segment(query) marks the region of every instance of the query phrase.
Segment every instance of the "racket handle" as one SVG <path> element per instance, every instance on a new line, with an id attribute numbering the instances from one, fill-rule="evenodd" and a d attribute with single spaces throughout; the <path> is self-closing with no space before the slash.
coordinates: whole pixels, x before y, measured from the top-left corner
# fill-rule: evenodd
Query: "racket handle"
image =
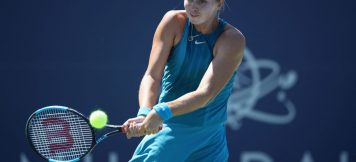
<path id="1" fill-rule="evenodd" d="M 123 132 L 123 127 L 120 125 L 113 125 L 107 124 L 106 127 L 116 129 L 120 132 Z"/>
<path id="2" fill-rule="evenodd" d="M 122 125 L 113 125 L 107 124 L 106 127 L 118 130 L 120 133 L 126 133 L 124 130 Z M 138 123 L 140 125 L 143 123 Z"/>
<path id="3" fill-rule="evenodd" d="M 113 125 L 107 124 L 106 127 L 114 129 L 116 129 L 120 132 L 122 133 L 126 133 L 124 130 L 122 125 Z M 162 126 L 161 127 L 160 125 L 159 130 L 162 130 Z M 138 125 L 142 125 L 142 123 L 138 123 Z"/>

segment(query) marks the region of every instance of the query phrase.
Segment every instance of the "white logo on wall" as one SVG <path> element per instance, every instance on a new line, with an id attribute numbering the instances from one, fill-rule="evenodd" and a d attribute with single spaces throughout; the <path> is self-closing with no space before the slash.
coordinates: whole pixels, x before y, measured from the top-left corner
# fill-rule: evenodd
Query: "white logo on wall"
<path id="1" fill-rule="evenodd" d="M 275 61 L 266 59 L 256 59 L 250 51 L 246 48 L 244 55 L 244 59 L 239 68 L 238 73 L 236 76 L 235 81 L 234 89 L 228 101 L 228 118 L 227 123 L 232 129 L 236 130 L 240 128 L 242 124 L 242 119 L 250 119 L 264 123 L 275 124 L 286 124 L 292 121 L 296 115 L 296 109 L 292 101 L 287 98 L 286 91 L 293 87 L 297 81 L 298 77 L 296 71 L 290 70 L 285 74 L 280 74 L 280 66 Z M 263 107 L 256 107 L 258 100 L 274 91 L 277 91 L 276 102 L 280 103 L 281 107 L 274 107 L 277 109 L 286 109 L 288 113 L 282 114 L 275 114 L 262 111 Z M 262 74 L 262 70 L 269 71 L 267 75 Z"/>

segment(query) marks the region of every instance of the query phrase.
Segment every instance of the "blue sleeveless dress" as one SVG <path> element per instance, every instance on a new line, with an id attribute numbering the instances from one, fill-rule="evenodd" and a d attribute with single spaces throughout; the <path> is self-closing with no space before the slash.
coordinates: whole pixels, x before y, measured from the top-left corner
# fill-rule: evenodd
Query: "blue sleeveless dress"
<path id="1" fill-rule="evenodd" d="M 228 160 L 228 152 L 224 124 L 227 118 L 227 102 L 233 87 L 233 84 L 236 73 L 236 71 L 229 81 L 216 97 L 205 106 L 193 112 L 174 117 L 164 123 L 163 129 L 156 134 L 145 136 L 134 152 L 131 162 L 154 161 L 163 162 L 202 161 L 212 161 L 223 162 Z M 197 89 L 203 76 L 214 57 L 213 54 L 213 48 L 219 36 L 224 30 L 226 23 L 223 19 L 219 19 L 219 24 L 212 33 L 205 35 L 197 31 L 187 18 L 182 38 L 178 44 L 172 49 L 164 70 L 161 93 L 158 103 L 168 102 L 176 99 L 185 94 Z"/>

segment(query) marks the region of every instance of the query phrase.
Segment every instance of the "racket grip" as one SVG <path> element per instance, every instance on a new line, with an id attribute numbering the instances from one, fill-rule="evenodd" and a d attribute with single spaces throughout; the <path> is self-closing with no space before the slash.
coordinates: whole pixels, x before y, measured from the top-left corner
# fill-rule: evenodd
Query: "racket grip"
<path id="1" fill-rule="evenodd" d="M 126 133 L 125 130 L 124 130 L 122 125 L 108 125 L 110 124 L 107 125 L 105 126 L 113 129 L 117 129 L 119 132 L 123 133 Z M 163 126 L 160 126 L 159 129 L 159 130 L 163 130 L 162 129 Z M 142 125 L 142 123 L 138 123 L 138 125 Z"/>
<path id="2" fill-rule="evenodd" d="M 119 125 L 113 125 L 107 124 L 106 127 L 114 129 L 116 129 L 120 132 L 124 132 L 123 126 Z"/>
<path id="3" fill-rule="evenodd" d="M 159 129 L 159 130 L 163 130 L 162 129 L 163 126 L 160 126 Z M 137 125 L 141 126 L 142 124 L 143 123 L 138 123 Z"/>

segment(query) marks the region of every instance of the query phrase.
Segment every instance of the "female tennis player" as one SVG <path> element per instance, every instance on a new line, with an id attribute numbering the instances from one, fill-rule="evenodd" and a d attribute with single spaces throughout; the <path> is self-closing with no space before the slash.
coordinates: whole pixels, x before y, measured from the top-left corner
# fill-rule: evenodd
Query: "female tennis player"
<path id="1" fill-rule="evenodd" d="M 148 66 L 141 83 L 139 93 L 139 100 L 140 108 L 137 117 L 129 119 L 123 124 L 128 138 L 146 135 L 136 149 L 130 162 L 155 161 L 161 162 L 202 161 L 211 161 L 222 162 L 228 160 L 228 151 L 224 123 L 227 118 L 227 102 L 232 90 L 237 68 L 241 62 L 245 45 L 245 39 L 242 33 L 219 17 L 219 13 L 224 4 L 224 0 L 184 0 L 184 10 L 170 11 L 166 13 L 158 26 L 154 35 L 153 43 Z"/>

